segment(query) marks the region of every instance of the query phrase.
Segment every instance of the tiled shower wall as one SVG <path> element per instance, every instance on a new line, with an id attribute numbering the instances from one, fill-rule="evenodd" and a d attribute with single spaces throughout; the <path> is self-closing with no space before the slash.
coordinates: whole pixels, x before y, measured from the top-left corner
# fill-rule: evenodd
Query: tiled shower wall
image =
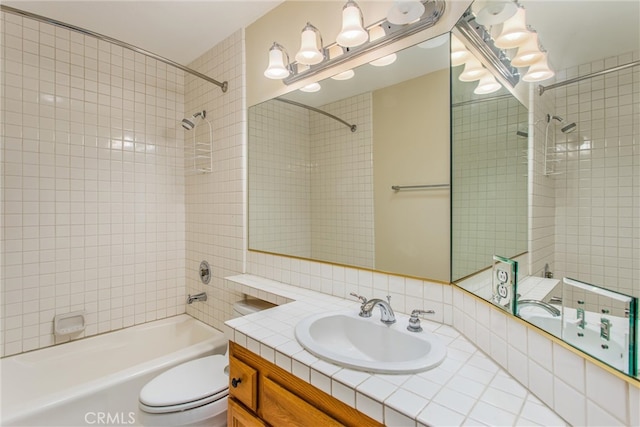
<path id="1" fill-rule="evenodd" d="M 250 247 L 268 252 L 283 253 L 301 257 L 311 257 L 311 167 L 311 145 L 309 127 L 311 113 L 305 109 L 275 100 L 266 102 L 249 108 L 249 137 L 251 141 L 248 158 L 250 174 L 248 181 L 249 191 L 249 211 Z"/>
<path id="2" fill-rule="evenodd" d="M 224 321 L 231 318 L 232 304 L 243 296 L 225 290 L 223 277 L 242 273 L 245 253 L 244 174 L 246 119 L 244 68 L 244 33 L 241 29 L 191 63 L 189 67 L 220 81 L 228 80 L 229 89 L 225 94 L 216 85 L 189 75 L 185 76 L 185 114 L 189 116 L 198 111 L 206 110 L 213 129 L 212 173 L 196 173 L 186 170 L 186 289 L 189 294 L 208 292 L 207 302 L 199 301 L 187 306 L 187 313 L 221 330 Z M 199 265 L 202 260 L 209 261 L 213 275 L 209 284 L 203 284 L 199 277 Z M 196 129 L 198 138 L 207 138 L 208 125 L 202 121 Z M 185 140 L 192 136 L 185 130 Z"/>
<path id="3" fill-rule="evenodd" d="M 516 135 L 518 130 L 527 131 L 527 110 L 513 96 L 507 99 L 489 100 L 476 100 L 469 103 L 462 103 L 452 109 L 453 119 L 453 177 L 455 189 L 453 196 L 452 234 L 454 252 L 453 277 L 457 279 L 482 269 L 491 264 L 491 254 L 510 256 L 526 252 L 527 230 L 527 169 L 526 160 L 527 138 Z M 495 253 L 496 247 L 505 252 Z"/>
<path id="4" fill-rule="evenodd" d="M 569 276 L 610 289 L 640 297 L 640 163 L 640 67 L 634 67 L 559 88 L 547 93 L 555 100 L 555 114 L 577 124 L 576 132 L 565 135 L 558 130 L 561 126 L 555 126 L 557 139 L 556 151 L 558 176 L 554 174 L 556 227 L 555 231 L 556 277 Z M 560 72 L 557 77 L 560 81 L 639 60 L 640 50 L 628 54 L 607 58 Z"/>
<path id="5" fill-rule="evenodd" d="M 2 42 L 2 139 L 3 143 L 2 202 L 2 356 L 48 346 L 66 340 L 56 338 L 52 332 L 54 315 L 80 310 L 87 311 L 87 327 L 80 336 L 92 335 L 177 314 L 184 311 L 184 226 L 185 220 L 182 133 L 176 133 L 177 119 L 183 115 L 183 74 L 173 68 L 117 46 L 43 23 L 1 12 Z"/>

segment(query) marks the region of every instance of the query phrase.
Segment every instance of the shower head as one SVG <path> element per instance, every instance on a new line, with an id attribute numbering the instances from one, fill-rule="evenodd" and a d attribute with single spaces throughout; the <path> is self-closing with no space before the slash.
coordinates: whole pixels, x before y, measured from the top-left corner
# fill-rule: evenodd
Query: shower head
<path id="1" fill-rule="evenodd" d="M 206 110 L 202 110 L 204 111 L 197 112 L 193 114 L 190 118 L 186 118 L 182 119 L 181 126 L 186 130 L 192 130 L 195 128 L 197 120 L 198 117 L 205 118 L 206 116 Z"/>
<path id="2" fill-rule="evenodd" d="M 566 134 L 575 131 L 577 127 L 575 123 L 573 122 L 572 122 L 561 128 L 561 131 Z"/>

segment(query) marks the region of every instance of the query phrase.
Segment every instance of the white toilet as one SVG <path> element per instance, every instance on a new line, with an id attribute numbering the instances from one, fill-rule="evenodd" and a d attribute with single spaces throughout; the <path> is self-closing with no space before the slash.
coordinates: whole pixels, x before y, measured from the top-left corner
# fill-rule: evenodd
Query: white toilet
<path id="1" fill-rule="evenodd" d="M 221 427 L 226 425 L 226 419 L 228 388 L 228 349 L 225 355 L 214 355 L 192 360 L 169 369 L 148 382 L 139 393 L 139 405 L 142 424 L 146 426 L 180 426 L 204 424 L 211 427 Z M 275 305 L 258 299 L 249 299 L 234 303 L 233 317 L 245 316 Z"/>

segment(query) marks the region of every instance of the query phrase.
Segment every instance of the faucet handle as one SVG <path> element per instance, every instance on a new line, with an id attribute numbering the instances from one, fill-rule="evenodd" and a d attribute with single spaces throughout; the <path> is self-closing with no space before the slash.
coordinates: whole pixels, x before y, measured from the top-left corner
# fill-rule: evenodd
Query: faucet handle
<path id="1" fill-rule="evenodd" d="M 366 297 L 356 294 L 355 292 L 351 292 L 349 295 L 356 297 L 362 304 L 364 304 L 368 301 Z"/>
<path id="2" fill-rule="evenodd" d="M 433 310 L 428 310 L 414 309 L 411 314 L 407 328 L 410 332 L 420 332 L 423 330 L 421 326 L 420 321 L 419 315 L 424 314 L 433 314 L 436 312 Z"/>

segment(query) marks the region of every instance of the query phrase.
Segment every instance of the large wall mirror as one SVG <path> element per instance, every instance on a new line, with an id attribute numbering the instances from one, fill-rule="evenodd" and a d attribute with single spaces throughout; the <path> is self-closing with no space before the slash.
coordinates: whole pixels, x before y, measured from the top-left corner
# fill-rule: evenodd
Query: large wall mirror
<path id="1" fill-rule="evenodd" d="M 635 298 L 640 297 L 639 193 L 640 161 L 640 3 L 617 1 L 572 2 L 522 0 L 528 24 L 536 29 L 556 75 L 551 79 L 524 90 L 527 83 L 519 83 L 513 92 L 528 94 L 527 111 L 512 97 L 498 92 L 478 98 L 469 93 L 475 87 L 458 79 L 462 66 L 453 68 L 452 146 L 453 160 L 452 278 L 462 287 L 491 301 L 491 258 L 493 254 L 517 258 L 520 264 L 518 296 L 523 303 L 515 308 L 516 314 L 626 374 L 637 375 L 638 359 L 630 350 L 638 336 Z M 496 118 L 504 133 L 491 128 L 492 118 Z M 487 28 L 492 35 L 500 32 L 501 23 Z M 473 192 L 481 189 L 494 192 L 475 198 Z M 509 210 L 515 214 L 510 219 L 503 217 Z"/>
<path id="2" fill-rule="evenodd" d="M 450 203 L 449 180 L 450 133 L 449 112 L 449 35 L 445 34 L 353 70 L 353 77 L 345 80 L 340 75 L 321 81 L 316 92 L 295 91 L 249 108 L 249 249 L 448 282 L 450 278 L 449 263 Z"/>

